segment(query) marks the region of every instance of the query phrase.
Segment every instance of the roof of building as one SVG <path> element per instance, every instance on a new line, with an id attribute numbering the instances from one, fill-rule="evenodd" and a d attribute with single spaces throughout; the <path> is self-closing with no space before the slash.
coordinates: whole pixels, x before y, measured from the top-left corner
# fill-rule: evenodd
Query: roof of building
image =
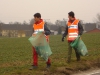
<path id="1" fill-rule="evenodd" d="M 32 28 L 32 26 L 30 25 L 13 25 L 5 24 L 1 26 L 2 30 L 31 30 Z"/>
<path id="2" fill-rule="evenodd" d="M 83 26 L 85 27 L 85 31 L 87 32 L 96 28 L 96 24 L 94 23 L 87 23 Z"/>
<path id="3" fill-rule="evenodd" d="M 96 29 L 91 30 L 86 33 L 89 33 L 100 32 L 100 29 L 94 28 Z"/>

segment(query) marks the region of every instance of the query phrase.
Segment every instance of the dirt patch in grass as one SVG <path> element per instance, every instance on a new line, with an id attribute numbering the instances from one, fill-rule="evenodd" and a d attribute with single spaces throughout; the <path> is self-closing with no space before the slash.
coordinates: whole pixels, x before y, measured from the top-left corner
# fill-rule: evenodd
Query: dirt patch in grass
<path id="1" fill-rule="evenodd" d="M 100 58 L 96 59 L 98 60 L 88 61 L 81 61 L 74 64 L 73 64 L 69 67 L 65 66 L 67 67 L 59 67 L 54 71 L 56 72 L 49 74 L 52 75 L 70 75 L 74 73 L 77 73 L 81 71 L 86 71 L 93 68 L 100 68 Z M 48 75 L 47 73 L 46 75 Z"/>

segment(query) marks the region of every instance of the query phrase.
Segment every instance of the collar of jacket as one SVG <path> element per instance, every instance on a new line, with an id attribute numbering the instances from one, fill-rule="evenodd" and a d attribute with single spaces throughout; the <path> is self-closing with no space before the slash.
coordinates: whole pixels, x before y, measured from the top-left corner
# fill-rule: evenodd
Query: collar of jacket
<path id="1" fill-rule="evenodd" d="M 75 17 L 74 20 L 70 20 L 67 22 L 74 23 L 72 22 L 76 20 L 76 19 Z"/>
<path id="2" fill-rule="evenodd" d="M 43 22 L 43 19 L 39 19 L 41 20 L 37 22 L 35 22 L 35 24 L 39 24 L 39 23 Z"/>

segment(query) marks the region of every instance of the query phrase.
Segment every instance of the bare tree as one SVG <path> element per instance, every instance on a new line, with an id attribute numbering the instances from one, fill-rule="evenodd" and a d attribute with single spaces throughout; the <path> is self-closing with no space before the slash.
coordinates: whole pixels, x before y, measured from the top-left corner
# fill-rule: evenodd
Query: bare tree
<path id="1" fill-rule="evenodd" d="M 60 25 L 58 29 L 58 34 L 61 34 L 62 30 Z"/>
<path id="2" fill-rule="evenodd" d="M 95 16 L 97 17 L 93 19 L 94 23 L 100 23 L 100 13 L 99 13 Z"/>
<path id="3" fill-rule="evenodd" d="M 58 26 L 66 26 L 67 19 L 62 19 L 64 20 L 56 20 L 55 24 Z"/>
<path id="4" fill-rule="evenodd" d="M 0 21 L 0 24 L 3 25 L 4 23 Z"/>
<path id="5" fill-rule="evenodd" d="M 1 23 L 0 25 L 0 35 L 1 37 L 2 28 L 1 27 Z"/>
<path id="6" fill-rule="evenodd" d="M 58 26 L 61 25 L 61 21 L 60 20 L 56 20 L 55 24 Z"/>
<path id="7" fill-rule="evenodd" d="M 97 14 L 97 22 L 100 22 L 100 14 Z"/>
<path id="8" fill-rule="evenodd" d="M 11 25 L 15 24 L 13 22 L 9 22 L 10 26 Z"/>
<path id="9" fill-rule="evenodd" d="M 14 22 L 14 25 L 21 25 L 21 23 L 19 22 Z"/>
<path id="10" fill-rule="evenodd" d="M 29 19 L 29 24 L 31 28 L 31 32 L 33 33 L 34 31 L 33 27 L 34 21 L 33 17 L 30 21 Z"/>
<path id="11" fill-rule="evenodd" d="M 0 36 L 2 36 L 2 26 L 4 23 L 0 21 Z"/>
<path id="12" fill-rule="evenodd" d="M 25 21 L 23 21 L 23 25 L 27 25 L 29 24 Z"/>
<path id="13" fill-rule="evenodd" d="M 29 24 L 32 25 L 34 24 L 34 19 L 30 19 L 32 20 L 29 20 Z"/>

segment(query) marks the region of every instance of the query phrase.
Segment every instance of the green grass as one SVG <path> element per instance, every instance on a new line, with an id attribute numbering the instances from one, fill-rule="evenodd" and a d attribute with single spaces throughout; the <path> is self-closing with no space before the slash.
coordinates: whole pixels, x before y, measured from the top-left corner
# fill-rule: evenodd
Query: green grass
<path id="1" fill-rule="evenodd" d="M 46 66 L 46 64 L 44 63 L 46 63 L 43 59 L 39 57 L 39 66 L 37 67 L 40 67 L 36 70 L 29 71 L 28 69 L 29 69 L 32 63 L 32 47 L 28 40 L 28 38 L 0 38 L 0 75 L 42 75 L 44 74 L 44 70 Z M 61 42 L 61 37 L 62 37 L 61 35 L 55 36 L 50 36 L 50 45 L 53 53 L 50 57 L 52 62 L 51 72 L 53 72 L 57 70 L 57 68 L 64 67 L 72 68 L 74 69 L 78 69 L 86 67 L 92 67 L 91 64 L 93 64 L 99 61 L 100 55 L 100 33 L 95 33 L 97 34 L 86 34 L 82 35 L 82 39 L 86 45 L 88 49 L 89 53 L 89 56 L 86 56 L 82 57 L 81 61 L 79 62 L 76 61 L 76 59 L 75 54 L 73 49 L 72 60 L 70 64 L 68 64 L 66 63 L 67 57 L 67 49 L 68 51 L 67 46 L 68 48 L 67 44 L 67 40 L 65 38 L 65 42 Z"/>

